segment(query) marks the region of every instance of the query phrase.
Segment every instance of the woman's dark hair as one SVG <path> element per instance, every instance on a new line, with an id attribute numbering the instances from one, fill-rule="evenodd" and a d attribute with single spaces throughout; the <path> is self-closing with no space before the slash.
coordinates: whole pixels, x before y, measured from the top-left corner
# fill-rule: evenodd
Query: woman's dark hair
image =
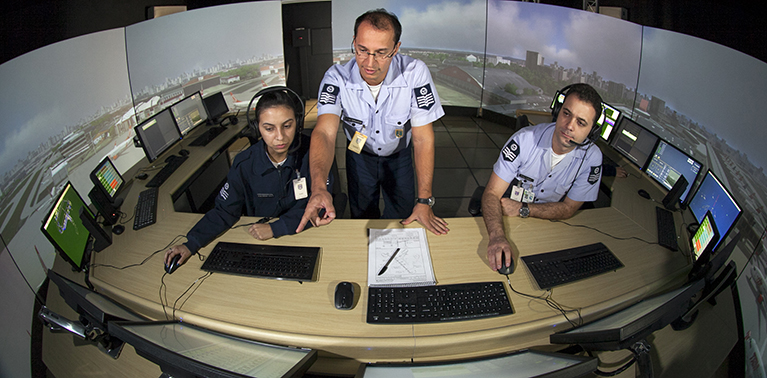
<path id="1" fill-rule="evenodd" d="M 273 107 L 284 106 L 292 109 L 297 123 L 299 122 L 301 116 L 297 105 L 289 94 L 284 91 L 280 90 L 266 93 L 259 99 L 255 108 L 255 117 L 256 125 L 260 125 L 260 115 L 265 110 Z"/>

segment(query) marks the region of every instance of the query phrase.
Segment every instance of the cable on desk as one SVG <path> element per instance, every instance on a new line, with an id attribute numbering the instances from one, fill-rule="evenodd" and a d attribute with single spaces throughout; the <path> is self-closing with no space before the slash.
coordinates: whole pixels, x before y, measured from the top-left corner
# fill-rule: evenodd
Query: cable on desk
<path id="1" fill-rule="evenodd" d="M 206 272 L 206 274 L 200 277 L 191 284 L 174 302 L 172 309 L 172 318 L 175 320 L 176 305 L 181 298 L 188 293 L 191 288 L 199 281 L 200 283 L 186 298 L 177 309 L 180 310 L 186 302 L 202 284 L 204 280 L 211 276 L 214 272 Z M 167 293 L 167 287 L 166 290 Z"/>
<path id="2" fill-rule="evenodd" d="M 91 264 L 90 267 L 102 267 L 111 268 L 119 270 L 123 270 L 131 267 L 140 266 L 144 264 L 158 253 L 162 252 L 174 244 L 179 240 L 186 237 L 183 235 L 177 235 L 170 243 L 163 248 L 152 253 L 141 262 L 140 263 L 127 265 L 128 266 L 118 267 L 113 265 L 105 264 Z"/>
<path id="3" fill-rule="evenodd" d="M 562 223 L 571 227 L 584 228 L 592 230 L 614 239 L 619 240 L 626 240 L 635 239 L 648 244 L 653 245 L 657 245 L 660 243 L 654 242 L 650 242 L 640 238 L 634 236 L 626 238 L 617 237 L 590 226 L 570 224 L 570 223 L 560 220 L 554 220 L 550 219 L 549 222 L 555 222 Z"/>
<path id="4" fill-rule="evenodd" d="M 557 302 L 553 299 L 553 289 L 546 290 L 546 294 L 539 296 L 532 295 L 523 293 L 515 290 L 511 284 L 510 280 L 509 275 L 506 275 L 508 285 L 511 290 L 515 293 L 519 295 L 533 299 L 543 300 L 548 306 L 555 310 L 560 312 L 568 322 L 574 327 L 579 326 L 583 324 L 583 320 L 581 315 L 580 308 L 571 307 L 562 305 Z M 578 316 L 578 322 L 576 323 L 571 320 L 566 314 L 571 311 L 575 311 Z"/>

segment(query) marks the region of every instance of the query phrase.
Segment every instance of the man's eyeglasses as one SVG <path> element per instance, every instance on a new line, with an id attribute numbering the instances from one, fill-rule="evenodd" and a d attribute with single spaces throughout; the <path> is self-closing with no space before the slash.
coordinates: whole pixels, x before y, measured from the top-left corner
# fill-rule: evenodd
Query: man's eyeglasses
<path id="1" fill-rule="evenodd" d="M 396 48 L 388 53 L 384 51 L 380 51 L 372 53 L 365 49 L 355 48 L 354 43 L 352 43 L 352 50 L 355 54 L 357 58 L 362 59 L 367 59 L 368 56 L 372 56 L 374 60 L 380 62 L 392 58 L 396 52 Z"/>

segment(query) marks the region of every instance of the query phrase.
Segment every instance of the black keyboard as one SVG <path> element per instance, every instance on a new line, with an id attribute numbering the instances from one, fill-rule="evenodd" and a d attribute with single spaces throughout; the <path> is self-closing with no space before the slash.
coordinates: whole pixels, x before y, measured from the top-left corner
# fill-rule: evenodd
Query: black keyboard
<path id="1" fill-rule="evenodd" d="M 663 246 L 673 251 L 677 251 L 678 249 L 677 238 L 674 220 L 672 212 L 660 207 L 656 207 L 658 243 Z"/>
<path id="2" fill-rule="evenodd" d="M 368 287 L 368 302 L 367 323 L 419 323 L 457 321 L 478 319 L 513 314 L 513 309 L 502 282 L 484 282 L 418 287 Z"/>
<path id="3" fill-rule="evenodd" d="M 205 132 L 193 140 L 190 144 L 190 146 L 194 146 L 198 147 L 205 146 L 223 132 L 226 128 L 218 126 L 214 126 L 208 128 Z"/>
<path id="4" fill-rule="evenodd" d="M 616 270 L 624 266 L 604 244 L 600 243 L 588 245 L 529 256 L 525 256 L 521 258 L 527 266 L 541 289 L 546 289 L 595 276 L 607 272 Z"/>
<path id="5" fill-rule="evenodd" d="M 169 159 L 164 167 L 158 172 L 155 175 L 145 186 L 148 187 L 160 187 L 181 165 L 188 159 L 188 155 L 186 156 L 180 156 L 174 155 Z"/>
<path id="6" fill-rule="evenodd" d="M 156 223 L 157 201 L 159 188 L 149 188 L 139 193 L 138 200 L 135 209 L 133 230 L 137 230 Z"/>
<path id="7" fill-rule="evenodd" d="M 283 279 L 301 281 L 316 281 L 320 247 L 312 247 L 280 246 L 224 242 L 219 242 L 202 265 L 201 269 L 208 271 L 268 278 Z"/>

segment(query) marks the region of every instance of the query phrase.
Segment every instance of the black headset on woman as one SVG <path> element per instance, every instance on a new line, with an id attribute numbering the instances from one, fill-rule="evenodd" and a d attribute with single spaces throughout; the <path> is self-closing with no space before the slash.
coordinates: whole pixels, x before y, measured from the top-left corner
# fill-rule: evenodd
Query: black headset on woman
<path id="1" fill-rule="evenodd" d="M 294 139 L 293 145 L 289 151 L 291 153 L 297 151 L 301 146 L 301 134 L 303 130 L 304 122 L 304 116 L 305 108 L 304 103 L 300 96 L 294 91 L 284 86 L 275 86 L 260 90 L 251 98 L 246 111 L 247 126 L 241 135 L 246 136 L 251 140 L 251 145 L 260 138 L 260 133 L 256 122 L 255 115 L 251 117 L 251 109 L 255 110 L 254 103 L 260 97 L 269 93 L 278 92 L 284 92 L 292 96 L 294 104 L 296 124 L 296 133 Z"/>

